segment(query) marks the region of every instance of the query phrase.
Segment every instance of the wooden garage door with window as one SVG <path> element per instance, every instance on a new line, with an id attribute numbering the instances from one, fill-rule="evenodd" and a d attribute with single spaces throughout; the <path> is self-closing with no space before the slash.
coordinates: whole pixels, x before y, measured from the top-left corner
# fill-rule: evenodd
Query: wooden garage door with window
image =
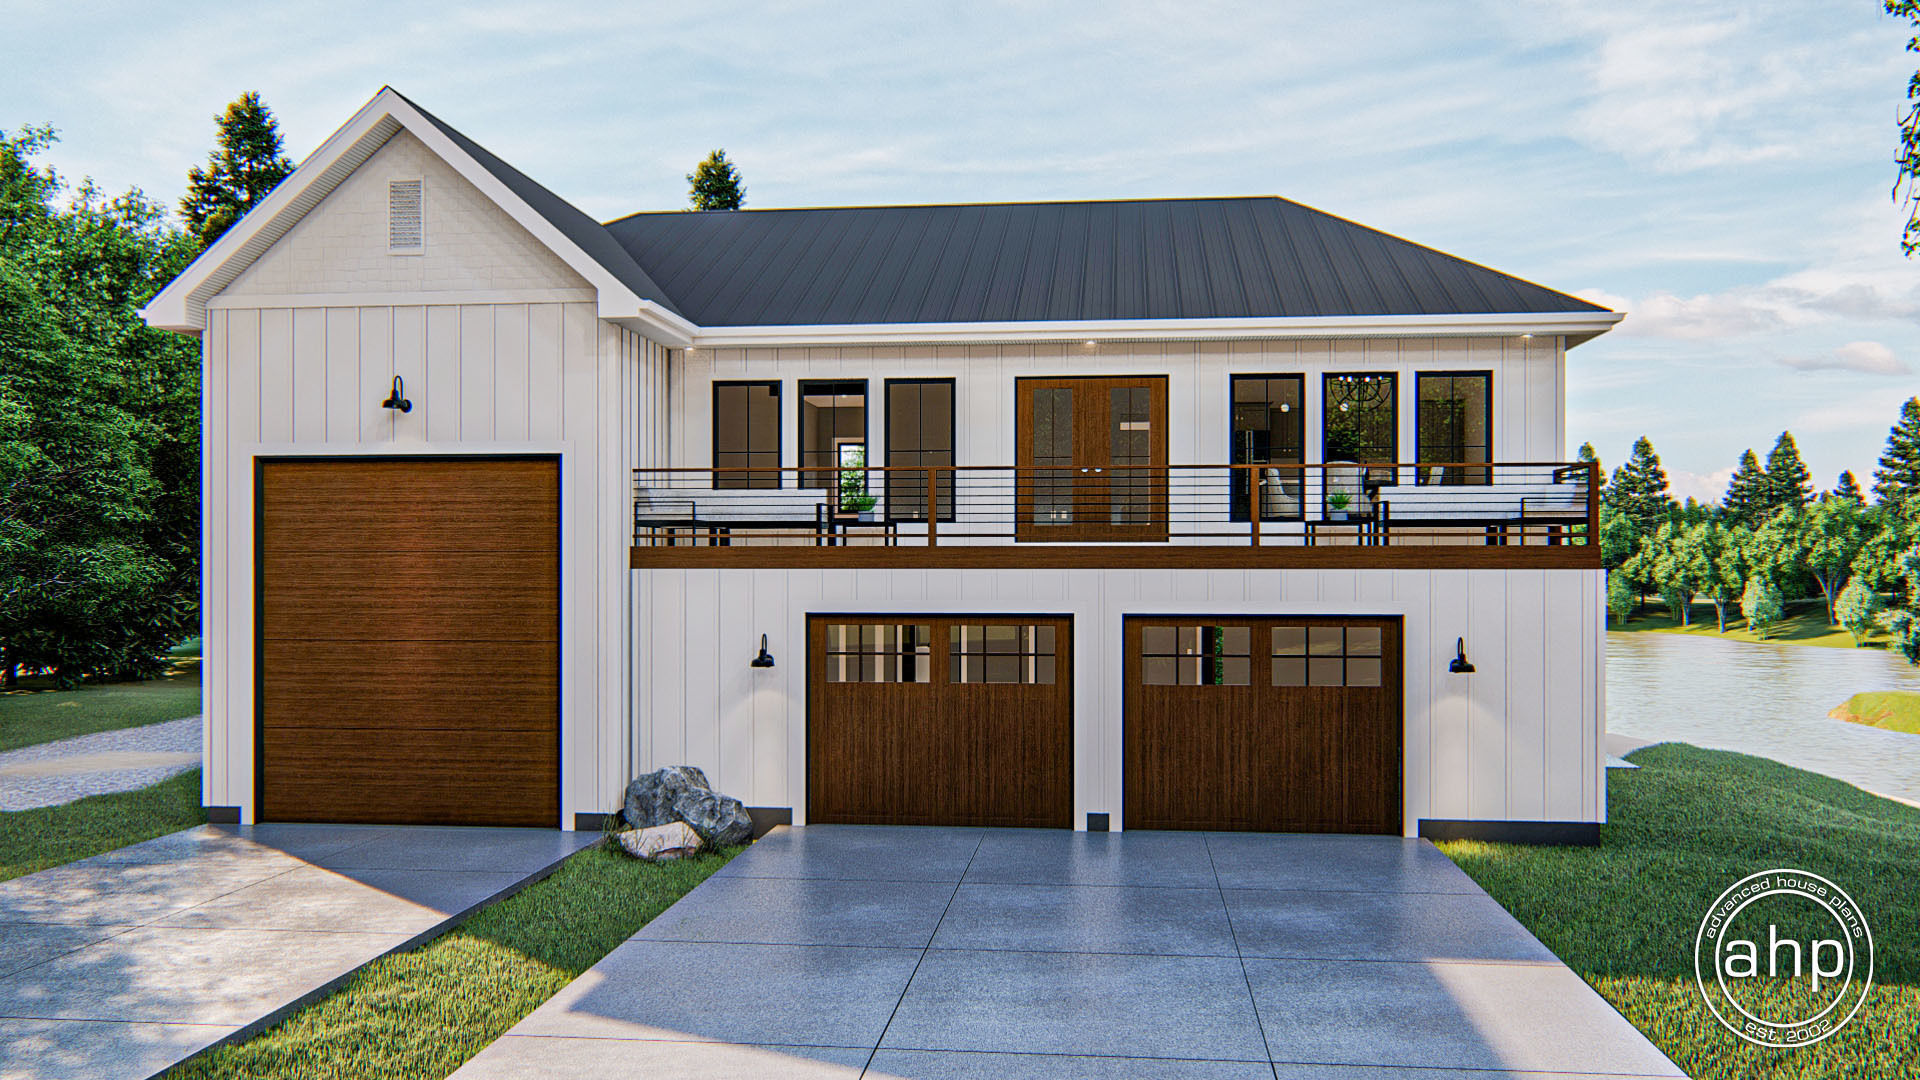
<path id="1" fill-rule="evenodd" d="M 1126 619 L 1124 822 L 1127 828 L 1379 833 L 1401 833 L 1402 653 L 1400 620 L 1393 618 L 1238 618 L 1143 616 Z"/>
<path id="2" fill-rule="evenodd" d="M 553 826 L 559 818 L 559 462 L 554 459 L 310 459 L 262 460 L 256 474 L 257 641 L 256 815 L 259 820 Z"/>
<path id="3" fill-rule="evenodd" d="M 1069 827 L 1072 811 L 1072 622 L 1060 617 L 894 616 L 812 616 L 809 621 L 808 818 L 812 823 Z"/>

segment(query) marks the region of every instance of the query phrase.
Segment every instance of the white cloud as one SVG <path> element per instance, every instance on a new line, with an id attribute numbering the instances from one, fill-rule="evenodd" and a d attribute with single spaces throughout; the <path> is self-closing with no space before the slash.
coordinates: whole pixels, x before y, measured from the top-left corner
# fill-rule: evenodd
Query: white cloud
<path id="1" fill-rule="evenodd" d="M 1703 474 L 1676 469 L 1668 469 L 1669 488 L 1674 498 L 1682 502 L 1691 497 L 1704 504 L 1717 504 L 1724 496 L 1734 468 L 1729 467 Z"/>
<path id="2" fill-rule="evenodd" d="M 1828 353 L 1807 356 L 1783 357 L 1778 361 L 1788 367 L 1800 370 L 1843 370 L 1875 375 L 1903 375 L 1912 373 L 1912 365 L 1895 355 L 1889 347 L 1876 341 L 1855 341 L 1841 346 Z"/>

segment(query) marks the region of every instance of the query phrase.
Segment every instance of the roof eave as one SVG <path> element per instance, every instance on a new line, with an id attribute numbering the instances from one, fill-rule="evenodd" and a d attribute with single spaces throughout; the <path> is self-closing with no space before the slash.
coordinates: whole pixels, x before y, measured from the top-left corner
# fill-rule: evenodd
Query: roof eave
<path id="1" fill-rule="evenodd" d="M 1271 339 L 1295 338 L 1561 336 L 1570 347 L 1605 332 L 1624 318 L 1624 312 L 1596 311 L 1528 313 L 1046 321 L 984 323 L 861 324 L 699 327 L 691 335 L 691 345 L 698 348 L 832 345 L 1040 343 Z"/>

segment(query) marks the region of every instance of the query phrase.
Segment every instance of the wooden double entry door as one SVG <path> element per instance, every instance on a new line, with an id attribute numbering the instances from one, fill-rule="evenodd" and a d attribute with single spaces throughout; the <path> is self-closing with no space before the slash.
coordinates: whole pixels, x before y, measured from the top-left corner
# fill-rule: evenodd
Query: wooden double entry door
<path id="1" fill-rule="evenodd" d="M 1119 377 L 1035 377 L 1016 380 L 1016 540 L 1026 542 L 1163 542 L 1170 536 L 1166 376 Z"/>

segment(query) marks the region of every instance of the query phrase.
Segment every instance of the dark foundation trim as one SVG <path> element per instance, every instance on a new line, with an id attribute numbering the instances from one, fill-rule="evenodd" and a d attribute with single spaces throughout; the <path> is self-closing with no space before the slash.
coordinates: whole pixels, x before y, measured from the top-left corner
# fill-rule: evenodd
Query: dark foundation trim
<path id="1" fill-rule="evenodd" d="M 1555 846 L 1597 846 L 1600 841 L 1600 824 L 1590 822 L 1476 820 L 1422 819 L 1419 823 L 1418 836 L 1435 841 L 1458 840 Z"/>
<path id="2" fill-rule="evenodd" d="M 236 825 L 241 823 L 241 808 L 237 806 L 205 806 L 205 810 L 209 824 L 225 824 Z"/>
<path id="3" fill-rule="evenodd" d="M 582 832 L 599 832 L 604 831 L 609 819 L 615 816 L 614 813 L 594 812 L 579 812 L 574 815 L 574 830 Z"/>
<path id="4" fill-rule="evenodd" d="M 1106 812 L 1089 812 L 1087 816 L 1086 827 L 1087 832 L 1098 832 L 1102 833 L 1110 831 L 1110 815 Z"/>
<path id="5" fill-rule="evenodd" d="M 758 840 L 776 826 L 792 826 L 793 814 L 792 809 L 788 807 L 748 807 L 747 810 L 753 824 L 753 839 Z"/>

